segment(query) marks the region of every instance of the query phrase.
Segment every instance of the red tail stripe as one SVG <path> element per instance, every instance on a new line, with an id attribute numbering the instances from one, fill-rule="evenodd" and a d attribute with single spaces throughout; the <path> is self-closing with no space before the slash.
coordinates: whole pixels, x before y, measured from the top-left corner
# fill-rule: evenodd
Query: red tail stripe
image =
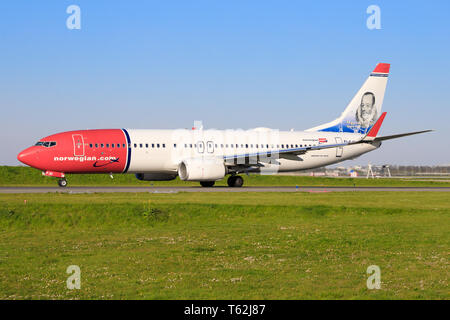
<path id="1" fill-rule="evenodd" d="M 373 73 L 389 73 L 390 68 L 390 64 L 386 63 L 379 63 L 373 71 Z"/>
<path id="2" fill-rule="evenodd" d="M 373 126 L 369 132 L 367 136 L 370 137 L 376 137 L 384 119 L 387 113 L 388 112 L 384 112 L 376 122 Z"/>

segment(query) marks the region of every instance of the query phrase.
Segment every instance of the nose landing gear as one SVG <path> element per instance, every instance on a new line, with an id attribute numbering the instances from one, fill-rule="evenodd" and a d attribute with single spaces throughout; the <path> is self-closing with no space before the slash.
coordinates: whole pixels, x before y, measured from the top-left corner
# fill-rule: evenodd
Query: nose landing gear
<path id="1" fill-rule="evenodd" d="M 242 187 L 244 182 L 243 178 L 241 176 L 235 175 L 233 175 L 228 178 L 227 183 L 229 187 Z"/>
<path id="2" fill-rule="evenodd" d="M 66 187 L 67 185 L 67 180 L 64 178 L 62 178 L 58 180 L 58 185 L 61 187 Z"/>

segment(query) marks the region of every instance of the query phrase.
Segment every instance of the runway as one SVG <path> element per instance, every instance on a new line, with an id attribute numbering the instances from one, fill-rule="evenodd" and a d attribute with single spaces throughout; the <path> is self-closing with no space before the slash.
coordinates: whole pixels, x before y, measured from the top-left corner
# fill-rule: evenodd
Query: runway
<path id="1" fill-rule="evenodd" d="M 450 187 L 323 187 L 313 186 L 309 187 L 283 186 L 275 186 L 230 188 L 228 187 L 218 186 L 210 188 L 196 187 L 169 187 L 165 186 L 157 187 L 128 187 L 68 187 L 64 188 L 56 187 L 0 187 L 0 193 L 9 194 L 34 193 L 68 193 L 72 194 L 89 193 L 168 193 L 191 192 L 304 192 L 315 193 L 338 192 L 378 192 L 382 191 L 397 192 L 428 192 L 432 191 L 443 192 L 450 192 Z"/>

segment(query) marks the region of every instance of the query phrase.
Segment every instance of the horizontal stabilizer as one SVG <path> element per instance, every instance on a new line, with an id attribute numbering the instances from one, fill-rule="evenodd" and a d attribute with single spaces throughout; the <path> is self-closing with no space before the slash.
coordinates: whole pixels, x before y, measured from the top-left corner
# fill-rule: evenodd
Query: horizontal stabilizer
<path id="1" fill-rule="evenodd" d="M 374 140 L 375 141 L 382 141 L 387 140 L 394 139 L 406 136 L 412 135 L 429 132 L 433 131 L 435 130 L 424 130 L 422 131 L 412 132 L 400 134 L 385 136 L 376 137 Z"/>

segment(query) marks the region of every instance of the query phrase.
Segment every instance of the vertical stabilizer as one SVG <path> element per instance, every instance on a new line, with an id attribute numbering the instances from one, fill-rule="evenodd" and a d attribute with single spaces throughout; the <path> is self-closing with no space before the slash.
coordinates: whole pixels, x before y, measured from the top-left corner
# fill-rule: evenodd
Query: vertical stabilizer
<path id="1" fill-rule="evenodd" d="M 341 115 L 340 117 L 328 123 L 306 130 L 307 131 L 347 132 L 365 134 L 369 131 L 381 115 L 382 106 L 390 67 L 390 64 L 384 63 L 379 63 L 362 86 Z"/>

